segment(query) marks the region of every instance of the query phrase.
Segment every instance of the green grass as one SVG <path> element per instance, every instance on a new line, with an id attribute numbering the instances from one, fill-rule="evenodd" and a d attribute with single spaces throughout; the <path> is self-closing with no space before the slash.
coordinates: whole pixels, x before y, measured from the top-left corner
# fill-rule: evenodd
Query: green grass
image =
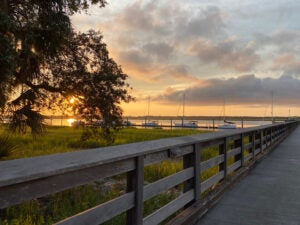
<path id="1" fill-rule="evenodd" d="M 30 134 L 20 135 L 15 134 L 11 136 L 11 140 L 16 144 L 18 148 L 11 153 L 10 155 L 5 157 L 0 160 L 5 160 L 37 156 L 51 154 L 67 152 L 91 148 L 101 147 L 106 146 L 104 141 L 94 139 L 84 142 L 80 140 L 82 130 L 69 127 L 48 127 L 47 131 L 44 135 L 33 138 Z M 192 129 L 175 129 L 171 130 L 155 129 L 144 129 L 128 128 L 124 128 L 117 133 L 116 139 L 114 145 L 117 145 L 129 143 L 144 141 L 157 139 L 195 134 L 203 132 L 198 130 Z M 1 129 L 3 133 L 4 128 L 2 127 Z"/>

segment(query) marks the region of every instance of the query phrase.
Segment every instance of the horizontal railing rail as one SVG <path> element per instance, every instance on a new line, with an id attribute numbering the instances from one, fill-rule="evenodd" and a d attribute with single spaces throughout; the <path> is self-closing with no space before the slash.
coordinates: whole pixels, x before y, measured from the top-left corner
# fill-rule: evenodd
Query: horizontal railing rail
<path id="1" fill-rule="evenodd" d="M 127 224 L 133 225 L 140 224 L 158 224 L 179 210 L 201 201 L 207 192 L 225 182 L 239 170 L 251 163 L 255 162 L 258 158 L 288 135 L 298 123 L 290 122 L 262 126 L 258 127 L 219 132 L 207 133 L 197 135 L 142 142 L 123 145 L 58 154 L 13 160 L 0 162 L 0 208 L 5 208 L 28 201 L 95 181 L 126 173 L 127 191 L 120 196 L 57 223 L 58 224 L 100 224 L 126 211 Z M 145 184 L 144 170 L 146 166 L 168 160 L 177 160 L 182 158 L 183 170 L 153 182 Z M 182 192 L 178 197 L 149 215 L 143 216 L 143 206 L 145 201 L 178 185 L 183 185 Z M 214 147 L 217 155 L 207 159 L 203 158 L 203 151 Z M 202 174 L 214 167 L 219 171 L 204 180 Z"/>

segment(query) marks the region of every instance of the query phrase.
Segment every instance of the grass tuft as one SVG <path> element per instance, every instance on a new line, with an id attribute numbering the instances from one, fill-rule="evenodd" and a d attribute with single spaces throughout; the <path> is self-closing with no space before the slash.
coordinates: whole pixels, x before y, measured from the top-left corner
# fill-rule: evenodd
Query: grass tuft
<path id="1" fill-rule="evenodd" d="M 17 144 L 7 135 L 1 134 L 0 137 L 0 159 L 6 157 L 10 156 L 17 147 Z"/>

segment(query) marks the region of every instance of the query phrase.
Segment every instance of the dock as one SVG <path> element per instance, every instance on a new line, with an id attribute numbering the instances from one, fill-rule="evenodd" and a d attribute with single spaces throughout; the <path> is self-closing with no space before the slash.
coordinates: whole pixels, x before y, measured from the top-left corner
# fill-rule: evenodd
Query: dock
<path id="1" fill-rule="evenodd" d="M 294 132 L 289 135 L 286 139 L 251 170 L 248 175 L 244 178 L 231 190 L 223 195 L 221 200 L 202 217 L 195 225 L 251 225 L 255 224 L 260 225 L 300 225 L 300 219 L 300 153 L 299 149 L 300 143 L 300 126 Z"/>

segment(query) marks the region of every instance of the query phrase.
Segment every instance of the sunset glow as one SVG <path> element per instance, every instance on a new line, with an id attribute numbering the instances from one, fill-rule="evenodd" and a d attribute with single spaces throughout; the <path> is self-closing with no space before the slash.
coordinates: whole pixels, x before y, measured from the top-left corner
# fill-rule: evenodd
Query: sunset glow
<path id="1" fill-rule="evenodd" d="M 151 98 L 150 115 L 164 115 L 177 116 L 183 93 L 186 93 L 186 115 L 210 115 L 219 116 L 225 98 L 226 100 L 226 115 L 231 116 L 257 116 L 262 117 L 271 115 L 271 93 L 274 93 L 274 116 L 300 115 L 300 52 L 298 48 L 300 36 L 300 13 L 300 2 L 296 1 L 276 0 L 272 1 L 266 0 L 258 2 L 250 0 L 240 1 L 227 0 L 213 1 L 200 1 L 188 0 L 183 2 L 166 0 L 159 1 L 141 0 L 137 1 L 112 1 L 103 9 L 92 7 L 87 14 L 75 14 L 72 19 L 75 29 L 83 31 L 94 29 L 102 31 L 106 43 L 111 56 L 121 65 L 124 72 L 129 75 L 128 81 L 133 88 L 132 95 L 136 98 L 136 102 L 122 105 L 125 115 L 142 116 L 147 114 L 147 97 Z"/>
<path id="2" fill-rule="evenodd" d="M 72 126 L 72 123 L 76 121 L 75 119 L 71 118 L 69 119 L 67 119 L 68 125 L 68 126 Z"/>

